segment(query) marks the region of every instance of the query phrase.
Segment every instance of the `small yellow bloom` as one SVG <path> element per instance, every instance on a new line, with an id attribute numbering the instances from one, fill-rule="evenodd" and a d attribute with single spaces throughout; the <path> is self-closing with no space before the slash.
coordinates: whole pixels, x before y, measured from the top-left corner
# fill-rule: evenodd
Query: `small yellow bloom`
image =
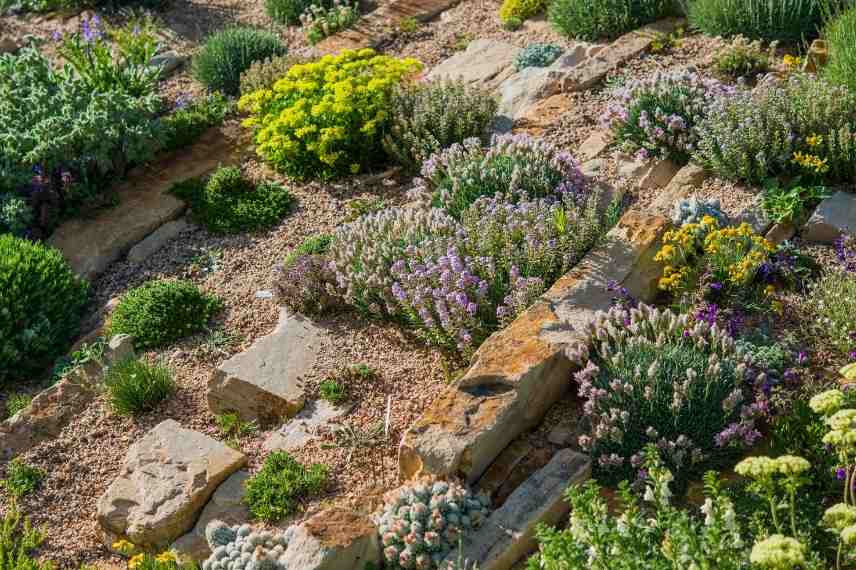
<path id="1" fill-rule="evenodd" d="M 823 135 L 813 134 L 811 136 L 807 137 L 806 142 L 809 146 L 814 147 L 820 146 L 823 142 Z"/>
<path id="2" fill-rule="evenodd" d="M 139 553 L 131 558 L 128 562 L 128 569 L 133 570 L 139 566 L 145 559 L 145 554 Z"/>
<path id="3" fill-rule="evenodd" d="M 156 556 L 155 560 L 160 563 L 164 563 L 177 562 L 177 558 L 176 554 L 172 551 L 164 551 Z"/>
<path id="4" fill-rule="evenodd" d="M 127 555 L 134 550 L 135 546 L 129 541 L 125 539 L 121 539 L 113 543 L 112 546 L 113 550 L 120 552 Z"/>

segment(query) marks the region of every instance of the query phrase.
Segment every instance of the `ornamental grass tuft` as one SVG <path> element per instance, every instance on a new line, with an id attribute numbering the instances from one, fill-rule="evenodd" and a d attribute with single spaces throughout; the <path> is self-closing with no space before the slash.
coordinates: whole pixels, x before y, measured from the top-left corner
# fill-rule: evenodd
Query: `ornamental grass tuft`
<path id="1" fill-rule="evenodd" d="M 193 71 L 195 78 L 213 91 L 221 91 L 227 95 L 236 96 L 240 91 L 240 76 L 255 62 L 276 56 L 285 55 L 287 50 L 276 35 L 270 32 L 247 27 L 234 27 L 217 32 L 208 38 L 198 54 L 193 59 Z"/>
<path id="2" fill-rule="evenodd" d="M 136 414 L 152 410 L 159 404 L 171 396 L 176 391 L 176 385 L 171 371 L 165 366 L 158 364 L 151 365 L 141 360 L 131 358 L 117 363 L 110 366 L 105 376 L 104 383 L 109 394 L 110 405 L 117 414 L 123 416 Z"/>

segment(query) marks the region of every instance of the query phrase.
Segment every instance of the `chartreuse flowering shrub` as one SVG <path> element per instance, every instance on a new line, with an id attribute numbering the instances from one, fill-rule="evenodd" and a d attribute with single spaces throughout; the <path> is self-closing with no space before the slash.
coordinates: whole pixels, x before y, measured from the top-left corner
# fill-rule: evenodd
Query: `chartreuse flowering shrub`
<path id="1" fill-rule="evenodd" d="M 824 0 L 777 0 L 772 2 L 768 0 L 689 0 L 688 5 L 688 15 L 690 24 L 708 35 L 728 37 L 740 35 L 750 39 L 777 40 L 796 42 L 816 36 L 822 20 Z"/>
<path id="2" fill-rule="evenodd" d="M 795 175 L 818 182 L 829 182 L 849 180 L 856 176 L 856 95 L 845 88 L 809 76 L 795 75 L 782 85 L 719 98 L 709 107 L 706 117 L 699 126 L 699 140 L 694 158 L 701 164 L 722 177 L 759 184 L 771 177 L 782 175 Z"/>
<path id="3" fill-rule="evenodd" d="M 524 21 L 535 15 L 546 7 L 547 3 L 545 0 L 503 0 L 499 13 L 500 20 L 504 24 L 511 20 L 515 20 Z"/>
<path id="4" fill-rule="evenodd" d="M 171 189 L 172 193 L 190 203 L 194 220 L 202 224 L 210 231 L 216 233 L 234 233 L 267 229 L 278 224 L 293 206 L 294 199 L 287 189 L 274 182 L 266 182 L 256 185 L 246 178 L 239 167 L 219 167 L 207 181 L 192 179 L 176 185 Z"/>
<path id="5" fill-rule="evenodd" d="M 128 334 L 134 337 L 135 348 L 145 349 L 163 346 L 203 330 L 212 316 L 222 309 L 222 301 L 215 296 L 200 291 L 193 283 L 186 281 L 164 281 L 149 281 L 131 290 L 122 297 L 111 316 L 110 327 L 112 334 Z"/>
<path id="6" fill-rule="evenodd" d="M 572 38 L 590 41 L 613 38 L 657 20 L 677 13 L 678 3 L 671 0 L 553 0 L 548 7 L 548 17 L 553 27 L 560 33 Z"/>
<path id="7" fill-rule="evenodd" d="M 316 177 L 330 177 L 347 173 L 356 173 L 377 162 L 383 156 L 382 137 L 390 119 L 389 105 L 392 92 L 397 85 L 418 71 L 421 66 L 415 59 L 399 59 L 377 54 L 371 49 L 345 50 L 335 56 L 325 56 L 316 62 L 292 66 L 284 77 L 275 83 L 272 88 L 245 95 L 239 102 L 239 109 L 251 115 L 243 124 L 254 130 L 258 154 L 276 167 L 297 178 Z"/>
<path id="8" fill-rule="evenodd" d="M 545 43 L 534 43 L 528 45 L 520 51 L 515 57 L 515 67 L 518 71 L 530 67 L 548 67 L 558 59 L 563 54 L 563 49 L 559 46 L 555 44 Z"/>
<path id="9" fill-rule="evenodd" d="M 299 63 L 306 63 L 307 59 L 289 54 L 282 56 L 275 56 L 259 61 L 253 63 L 246 71 L 241 74 L 240 85 L 241 95 L 246 95 L 255 91 L 265 89 L 269 89 L 280 79 L 284 77 L 292 66 Z"/>
<path id="10" fill-rule="evenodd" d="M 193 61 L 193 72 L 195 77 L 210 89 L 234 96 L 240 93 L 240 76 L 255 62 L 276 56 L 285 55 L 287 50 L 276 35 L 271 32 L 245 27 L 235 27 L 219 31 L 208 38 L 204 45 Z"/>
<path id="11" fill-rule="evenodd" d="M 551 196 L 558 197 L 566 193 L 581 194 L 585 193 L 585 180 L 576 161 L 571 154 L 543 141 L 524 135 L 495 135 L 488 148 L 483 147 L 479 139 L 469 139 L 432 155 L 423 165 L 420 178 L 415 179 L 413 193 L 457 218 L 480 196 L 492 196 L 498 193 L 507 195 L 511 200 L 520 194 L 532 199 Z"/>
<path id="12" fill-rule="evenodd" d="M 698 140 L 696 127 L 705 115 L 707 108 L 714 99 L 734 93 L 734 89 L 716 80 L 704 78 L 695 73 L 680 71 L 666 74 L 656 74 L 648 78 L 632 82 L 618 91 L 617 100 L 608 109 L 605 121 L 613 130 L 616 140 L 624 144 L 626 150 L 637 151 L 643 154 L 669 158 L 685 164 L 695 150 Z"/>
<path id="13" fill-rule="evenodd" d="M 391 157 L 411 171 L 418 171 L 423 162 L 436 152 L 470 138 L 477 138 L 487 143 L 489 129 L 496 115 L 498 104 L 495 98 L 487 93 L 459 82 L 437 82 L 433 83 L 408 83 L 400 86 L 394 91 L 390 102 L 391 122 L 383 140 L 384 148 Z"/>
<path id="14" fill-rule="evenodd" d="M 440 565 L 446 556 L 455 549 L 466 535 L 483 524 L 489 514 L 490 500 L 485 494 L 476 495 L 458 483 L 439 481 L 434 483 L 422 482 L 398 489 L 385 505 L 378 522 L 378 528 L 381 538 L 385 568 L 402 569 L 440 570 L 446 568 Z"/>
<path id="15" fill-rule="evenodd" d="M 728 299 L 734 296 L 749 300 L 770 297 L 776 292 L 775 282 L 778 277 L 767 262 L 776 248 L 762 236 L 754 232 L 749 225 L 744 223 L 737 227 L 720 228 L 717 220 L 711 216 L 704 216 L 699 223 L 688 223 L 676 230 L 669 231 L 664 234 L 662 247 L 654 259 L 664 264 L 663 275 L 658 284 L 662 290 L 671 292 L 678 303 L 684 303 L 704 286 L 714 297 Z"/>
<path id="16" fill-rule="evenodd" d="M 0 384 L 21 379 L 40 372 L 65 350 L 78 331 L 80 321 L 87 299 L 88 285 L 75 275 L 59 251 L 39 243 L 35 243 L 6 234 L 0 236 L 0 319 Z"/>
<path id="17" fill-rule="evenodd" d="M 656 446 L 665 464 L 671 466 L 682 485 L 711 465 L 720 464 L 761 438 L 755 422 L 767 412 L 767 402 L 754 389 L 765 381 L 766 373 L 757 370 L 751 357 L 737 349 L 731 336 L 717 326 L 703 321 L 692 322 L 689 316 L 640 304 L 635 308 L 616 306 L 606 313 L 599 313 L 587 332 L 592 344 L 592 353 L 585 349 L 575 356 L 583 368 L 574 375 L 590 427 L 579 441 L 581 447 L 592 455 L 601 480 L 614 482 L 635 477 L 643 462 L 643 449 L 650 444 Z"/>

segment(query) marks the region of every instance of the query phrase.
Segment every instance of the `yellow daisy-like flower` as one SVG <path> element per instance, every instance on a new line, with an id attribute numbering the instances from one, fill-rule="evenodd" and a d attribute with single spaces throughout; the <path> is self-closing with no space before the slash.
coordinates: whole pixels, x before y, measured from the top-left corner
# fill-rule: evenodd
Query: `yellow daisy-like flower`
<path id="1" fill-rule="evenodd" d="M 145 559 L 145 554 L 141 553 L 132 557 L 128 562 L 128 569 L 133 570 L 139 566 Z"/>
<path id="2" fill-rule="evenodd" d="M 814 147 L 820 146 L 823 142 L 823 135 L 813 134 L 806 138 L 806 142 L 809 146 Z"/>
<path id="3" fill-rule="evenodd" d="M 120 539 L 111 545 L 114 550 L 122 553 L 127 555 L 135 549 L 135 546 L 129 541 L 125 539 Z"/>
<path id="4" fill-rule="evenodd" d="M 172 551 L 164 551 L 156 556 L 155 560 L 160 563 L 164 563 L 177 562 L 177 558 L 176 554 Z"/>

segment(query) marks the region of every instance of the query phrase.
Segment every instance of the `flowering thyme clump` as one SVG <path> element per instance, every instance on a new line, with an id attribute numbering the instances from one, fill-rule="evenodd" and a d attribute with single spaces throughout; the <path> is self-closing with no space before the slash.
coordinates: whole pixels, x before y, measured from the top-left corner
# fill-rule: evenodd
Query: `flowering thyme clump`
<path id="1" fill-rule="evenodd" d="M 386 568 L 429 570 L 438 569 L 444 558 L 459 545 L 460 540 L 472 529 L 479 528 L 488 516 L 490 503 L 487 496 L 474 494 L 459 484 L 439 481 L 434 483 L 419 483 L 397 490 L 387 503 L 377 526 L 381 537 Z"/>
<path id="2" fill-rule="evenodd" d="M 751 358 L 736 347 L 733 339 L 717 326 L 642 304 L 633 310 L 616 305 L 606 313 L 600 313 L 588 331 L 594 351 L 590 356 L 584 351 L 578 355 L 582 369 L 575 375 L 580 395 L 586 400 L 583 409 L 590 425 L 588 432 L 580 438 L 581 447 L 592 454 L 602 475 L 613 481 L 632 478 L 642 463 L 642 449 L 653 443 L 679 480 L 684 482 L 740 449 L 753 444 L 760 436 L 755 420 L 766 413 L 768 407 L 757 389 L 764 383 L 766 374 L 757 372 Z"/>
<path id="3" fill-rule="evenodd" d="M 641 151 L 645 154 L 668 158 L 684 163 L 688 161 L 697 144 L 696 125 L 704 116 L 711 101 L 721 96 L 733 93 L 734 89 L 716 80 L 704 78 L 695 73 L 681 71 L 667 74 L 658 73 L 648 78 L 632 82 L 617 92 L 618 99 L 608 109 L 605 121 L 614 132 L 617 140 L 625 144 L 629 151 Z"/>
<path id="4" fill-rule="evenodd" d="M 498 193 L 513 197 L 524 197 L 532 199 L 550 196 L 560 196 L 567 193 L 581 196 L 587 194 L 586 184 L 577 162 L 568 152 L 563 151 L 549 143 L 524 135 L 496 135 L 488 148 L 483 148 L 479 139 L 471 138 L 434 154 L 422 165 L 421 178 L 416 179 L 413 193 L 418 197 L 448 211 L 452 216 L 459 218 L 471 203 L 481 196 L 492 196 Z"/>

